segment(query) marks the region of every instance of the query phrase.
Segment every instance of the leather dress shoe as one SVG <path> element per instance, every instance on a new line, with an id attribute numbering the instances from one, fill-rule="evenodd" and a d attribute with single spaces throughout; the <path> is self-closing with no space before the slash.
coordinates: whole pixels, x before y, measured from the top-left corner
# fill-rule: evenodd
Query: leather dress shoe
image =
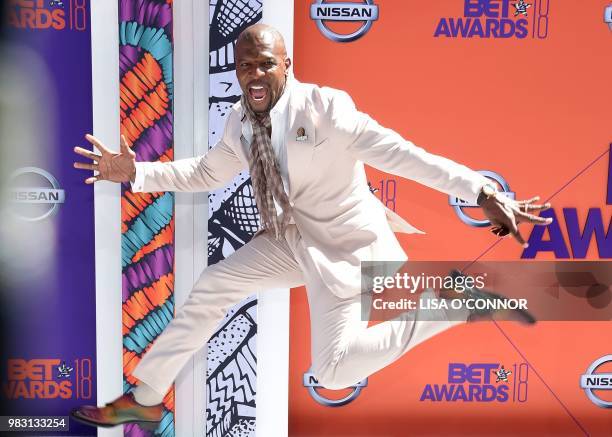
<path id="1" fill-rule="evenodd" d="M 156 424 L 161 420 L 164 408 L 162 403 L 151 406 L 145 406 L 138 403 L 135 399 L 132 392 L 129 392 L 102 407 L 88 406 L 77 407 L 70 412 L 71 417 L 78 421 L 92 426 L 111 427 L 128 423 L 151 424 Z"/>
<path id="2" fill-rule="evenodd" d="M 536 319 L 529 311 L 520 308 L 514 309 L 491 309 L 486 307 L 482 309 L 475 308 L 469 309 L 470 313 L 467 319 L 468 323 L 480 320 L 491 320 L 495 315 L 495 319 L 508 321 L 517 321 L 526 324 L 536 324 Z M 440 296 L 447 299 L 458 298 L 464 300 L 469 299 L 491 301 L 499 301 L 503 302 L 509 299 L 504 296 L 485 289 L 466 288 L 461 292 L 454 290 L 447 290 L 441 291 Z M 465 276 L 458 270 L 452 270 L 450 274 L 453 279 Z"/>

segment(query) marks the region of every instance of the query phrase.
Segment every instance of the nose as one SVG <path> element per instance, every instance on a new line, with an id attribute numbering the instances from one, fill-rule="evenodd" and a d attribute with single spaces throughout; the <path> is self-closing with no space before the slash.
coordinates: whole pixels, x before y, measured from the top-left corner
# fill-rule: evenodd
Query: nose
<path id="1" fill-rule="evenodd" d="M 260 66 L 255 66 L 251 71 L 251 75 L 252 77 L 257 79 L 262 77 L 266 74 L 265 73 L 264 69 Z"/>

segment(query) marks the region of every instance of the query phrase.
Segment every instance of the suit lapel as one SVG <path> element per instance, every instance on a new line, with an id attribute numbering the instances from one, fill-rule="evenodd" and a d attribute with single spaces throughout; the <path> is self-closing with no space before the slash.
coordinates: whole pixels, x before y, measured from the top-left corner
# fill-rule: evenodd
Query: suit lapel
<path id="1" fill-rule="evenodd" d="M 252 127 L 250 123 L 246 118 L 246 115 L 244 115 L 244 110 L 242 110 L 241 119 L 241 134 L 240 139 L 245 161 L 248 165 L 249 161 L 250 151 L 250 147 L 253 133 L 252 131 Z"/>

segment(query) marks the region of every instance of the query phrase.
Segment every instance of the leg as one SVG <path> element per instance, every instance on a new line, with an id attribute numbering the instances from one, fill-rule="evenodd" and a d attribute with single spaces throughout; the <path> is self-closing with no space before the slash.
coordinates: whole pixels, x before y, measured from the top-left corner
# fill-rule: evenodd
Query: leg
<path id="1" fill-rule="evenodd" d="M 225 260 L 206 269 L 196 283 L 184 305 L 177 312 L 175 317 L 154 342 L 132 373 L 141 382 L 134 392 L 129 392 L 103 407 L 83 406 L 73 409 L 70 414 L 76 420 L 95 426 L 113 426 L 126 423 L 157 423 L 162 419 L 164 408 L 161 401 L 179 372 L 190 357 L 205 344 L 229 308 L 255 291 L 281 287 L 294 287 L 303 284 L 301 271 L 286 240 L 277 241 L 264 232 L 256 237 Z M 295 234 L 295 225 L 287 230 Z"/>
<path id="2" fill-rule="evenodd" d="M 419 310 L 403 313 L 395 319 L 383 322 L 368 328 L 368 319 L 362 320 L 360 294 L 346 299 L 341 299 L 322 287 L 311 287 L 308 292 L 311 321 L 312 353 L 312 370 L 321 384 L 330 389 L 338 389 L 350 386 L 392 363 L 413 347 L 427 339 L 451 327 L 464 322 L 467 318 L 467 311 L 452 313 L 442 310 L 428 311 Z M 431 297 L 432 292 L 423 293 L 422 299 Z"/>
<path id="3" fill-rule="evenodd" d="M 155 341 L 131 374 L 160 394 L 165 395 L 179 372 L 191 356 L 206 343 L 229 308 L 256 291 L 273 288 L 298 286 L 303 284 L 302 275 L 291 249 L 285 240 L 276 241 L 269 233 L 262 233 L 224 260 L 205 269 L 201 276 L 194 286 L 188 298 L 174 318 Z"/>

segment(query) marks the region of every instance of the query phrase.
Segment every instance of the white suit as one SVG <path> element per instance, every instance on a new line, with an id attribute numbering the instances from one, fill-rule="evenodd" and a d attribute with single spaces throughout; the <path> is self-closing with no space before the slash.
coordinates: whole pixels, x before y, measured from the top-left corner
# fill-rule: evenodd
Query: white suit
<path id="1" fill-rule="evenodd" d="M 205 269 L 184 305 L 134 370 L 132 374 L 161 393 L 165 393 L 184 364 L 208 339 L 228 308 L 254 292 L 272 288 L 285 288 L 306 285 L 310 306 L 312 350 L 312 370 L 324 386 L 334 389 L 349 386 L 392 362 L 414 345 L 455 324 L 442 310 L 438 321 L 421 321 L 418 313 L 406 313 L 397 319 L 367 328 L 368 322 L 361 320 L 360 297 L 360 262 L 372 260 L 404 260 L 408 259 L 392 232 L 420 232 L 383 206 L 369 190 L 364 169 L 364 162 L 383 171 L 407 178 L 468 201 L 475 201 L 487 179 L 466 167 L 444 158 L 426 152 L 356 109 L 350 97 L 343 91 L 301 83 L 291 79 L 280 99 L 271 111 L 272 138 L 293 212 L 293 220 L 283 240 L 277 241 L 267 232 L 261 233 L 225 260 Z M 222 139 L 204 156 L 167 163 L 138 163 L 133 191 L 207 191 L 224 186 L 235 174 L 248 167 L 251 127 L 238 102 L 229 113 Z"/>

